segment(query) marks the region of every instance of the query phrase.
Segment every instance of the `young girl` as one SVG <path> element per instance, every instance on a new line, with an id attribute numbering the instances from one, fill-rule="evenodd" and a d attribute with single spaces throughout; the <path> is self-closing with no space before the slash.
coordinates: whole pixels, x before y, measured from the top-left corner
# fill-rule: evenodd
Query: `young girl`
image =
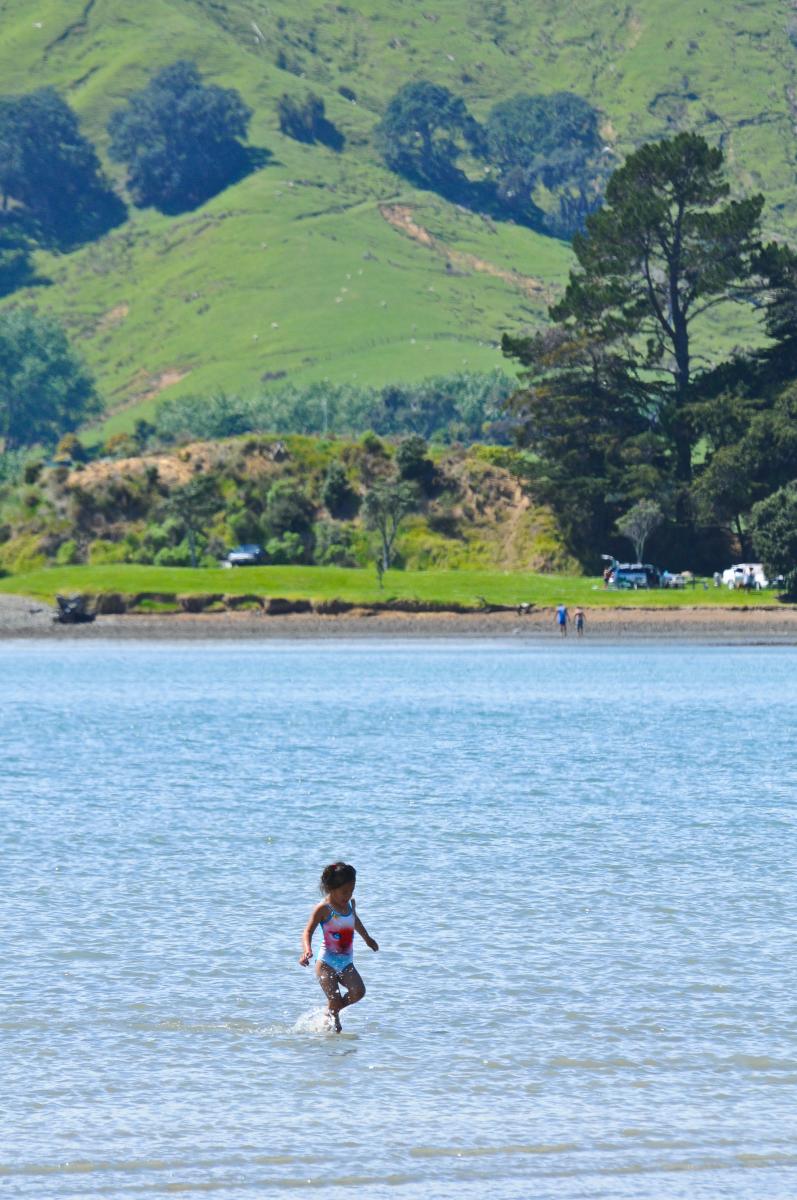
<path id="1" fill-rule="evenodd" d="M 325 898 L 313 910 L 303 935 L 303 952 L 299 959 L 301 966 L 307 966 L 313 957 L 311 945 L 314 930 L 320 924 L 324 940 L 316 958 L 316 974 L 328 1000 L 328 1008 L 337 1033 L 342 1029 L 339 1014 L 342 1009 L 361 1000 L 366 991 L 363 981 L 353 964 L 353 936 L 356 929 L 373 952 L 378 950 L 378 944 L 368 933 L 355 911 L 353 896 L 356 878 L 355 868 L 341 861 L 325 867 L 321 875 L 320 888 Z M 346 989 L 346 995 L 342 996 L 338 986 L 342 983 Z"/>

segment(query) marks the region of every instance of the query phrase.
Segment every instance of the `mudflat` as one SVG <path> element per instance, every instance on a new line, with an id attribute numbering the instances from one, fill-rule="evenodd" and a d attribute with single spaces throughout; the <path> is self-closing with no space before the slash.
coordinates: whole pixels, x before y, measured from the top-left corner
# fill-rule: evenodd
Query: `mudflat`
<path id="1" fill-rule="evenodd" d="M 27 596 L 0 595 L 0 638 L 119 639 L 217 639 L 410 638 L 528 638 L 561 639 L 553 608 L 535 608 L 527 612 L 429 613 L 380 612 L 357 609 L 338 615 L 311 613 L 275 615 L 247 612 L 100 615 L 90 624 L 64 626 L 54 622 L 55 608 Z M 797 644 L 797 607 L 775 604 L 771 606 L 679 607 L 673 610 L 622 606 L 586 608 L 584 641 L 647 640 L 692 640 L 722 644 Z M 566 640 L 577 641 L 572 625 Z"/>

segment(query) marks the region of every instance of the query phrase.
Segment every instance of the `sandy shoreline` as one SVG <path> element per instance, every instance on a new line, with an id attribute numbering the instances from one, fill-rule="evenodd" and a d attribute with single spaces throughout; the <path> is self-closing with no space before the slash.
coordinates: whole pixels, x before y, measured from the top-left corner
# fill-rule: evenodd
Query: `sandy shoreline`
<path id="1" fill-rule="evenodd" d="M 539 609 L 520 615 L 514 612 L 452 614 L 448 613 L 353 612 L 337 615 L 308 613 L 273 616 L 248 612 L 203 614 L 100 615 L 91 625 L 63 626 L 53 623 L 54 608 L 29 597 L 0 595 L 0 640 L 19 638 L 90 640 L 107 638 L 124 640 L 289 639 L 360 638 L 515 638 L 558 640 L 552 609 Z M 797 645 L 797 609 L 784 607 L 740 608 L 685 607 L 676 609 L 586 608 L 586 641 L 651 640 L 692 641 L 718 644 Z M 572 628 L 568 640 L 576 640 Z"/>

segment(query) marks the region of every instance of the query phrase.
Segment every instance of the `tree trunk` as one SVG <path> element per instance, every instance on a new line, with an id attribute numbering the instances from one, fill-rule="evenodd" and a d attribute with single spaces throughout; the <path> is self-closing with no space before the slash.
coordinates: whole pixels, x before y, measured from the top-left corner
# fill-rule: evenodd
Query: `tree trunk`
<path id="1" fill-rule="evenodd" d="M 680 482 L 690 484 L 692 479 L 691 444 L 688 434 L 682 423 L 682 413 L 688 398 L 691 366 L 688 322 L 682 308 L 679 286 L 683 274 L 682 251 L 682 230 L 685 202 L 682 196 L 678 203 L 678 209 L 674 222 L 672 247 L 668 259 L 668 292 L 669 316 L 672 333 L 672 347 L 675 360 L 675 391 L 674 436 L 676 455 L 677 477 Z"/>
<path id="2" fill-rule="evenodd" d="M 740 557 L 745 560 L 747 556 L 746 542 L 747 540 L 744 533 L 741 522 L 741 516 L 738 512 L 734 518 L 738 540 L 739 541 Z"/>

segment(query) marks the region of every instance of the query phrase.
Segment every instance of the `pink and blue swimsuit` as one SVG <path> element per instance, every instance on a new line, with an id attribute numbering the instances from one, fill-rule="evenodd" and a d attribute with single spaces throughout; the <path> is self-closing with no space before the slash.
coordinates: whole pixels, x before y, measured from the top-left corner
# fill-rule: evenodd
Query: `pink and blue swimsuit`
<path id="1" fill-rule="evenodd" d="M 355 916 L 352 904 L 349 901 L 347 913 L 339 913 L 330 905 L 330 916 L 320 923 L 323 936 L 323 944 L 317 954 L 317 961 L 325 964 L 339 975 L 353 964 L 353 940 L 355 928 Z"/>

